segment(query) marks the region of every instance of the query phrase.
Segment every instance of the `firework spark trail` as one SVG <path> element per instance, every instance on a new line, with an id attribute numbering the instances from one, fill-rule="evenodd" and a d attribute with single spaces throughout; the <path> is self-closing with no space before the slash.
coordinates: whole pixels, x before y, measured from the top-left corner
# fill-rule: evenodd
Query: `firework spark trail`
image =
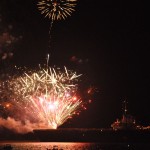
<path id="1" fill-rule="evenodd" d="M 51 34 L 53 23 L 56 20 L 60 20 L 65 19 L 69 16 L 71 16 L 72 12 L 75 11 L 75 8 L 77 0 L 38 0 L 37 5 L 38 8 L 41 13 L 42 14 L 46 17 L 47 17 L 52 20 L 51 21 L 49 29 L 49 42 L 48 48 L 51 52 Z"/>
<path id="2" fill-rule="evenodd" d="M 53 20 L 52 20 L 49 27 L 49 38 L 48 45 L 49 43 L 48 47 L 51 52 L 51 48 L 52 36 L 51 34 L 52 30 Z"/>
<path id="3" fill-rule="evenodd" d="M 45 128 L 50 128 L 55 129 L 62 124 L 69 118 L 70 118 L 79 111 L 79 107 L 80 108 L 82 103 L 81 98 L 77 95 L 78 85 L 77 86 L 78 79 L 80 75 L 78 75 L 75 73 L 64 68 L 64 71 L 59 70 L 61 69 L 56 69 L 48 67 L 49 68 L 43 69 L 42 68 L 38 71 L 32 72 L 32 71 L 24 73 L 24 74 L 19 77 L 12 78 L 8 81 L 7 82 L 8 89 L 5 93 L 9 98 L 11 103 L 15 108 L 13 112 L 18 114 L 18 117 L 23 121 L 29 120 L 29 122 L 33 122 L 35 124 L 39 124 L 37 123 L 44 125 Z"/>
<path id="4" fill-rule="evenodd" d="M 38 5 L 38 9 L 42 12 L 40 13 L 45 15 L 45 17 L 49 17 L 52 20 L 59 20 L 67 18 L 68 15 L 69 17 L 74 10 L 75 12 L 76 1 L 78 0 L 38 0 L 37 7 Z"/>
<path id="5" fill-rule="evenodd" d="M 49 91 L 49 93 L 56 93 L 61 94 L 61 92 L 64 92 L 68 90 L 70 91 L 74 89 L 75 90 L 76 90 L 77 84 L 72 83 L 81 75 L 76 75 L 76 73 L 70 73 L 70 75 L 65 67 L 65 73 L 61 73 L 60 70 L 57 74 L 56 71 L 54 68 L 50 68 L 47 70 L 43 69 L 38 72 L 33 73 L 29 74 L 25 73 L 24 74 L 23 76 L 16 78 L 18 79 L 14 79 L 10 82 L 10 86 L 11 84 L 13 89 L 18 95 L 22 95 L 21 94 L 24 96 L 27 94 L 29 96 L 28 94 L 30 93 L 35 94 L 40 94 L 40 90 L 42 92 L 48 93 L 46 92 Z"/>

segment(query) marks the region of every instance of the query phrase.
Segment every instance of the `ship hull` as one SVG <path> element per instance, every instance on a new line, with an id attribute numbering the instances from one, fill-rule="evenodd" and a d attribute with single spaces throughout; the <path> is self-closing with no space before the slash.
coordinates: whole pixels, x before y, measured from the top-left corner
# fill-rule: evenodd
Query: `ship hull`
<path id="1" fill-rule="evenodd" d="M 138 130 L 120 130 L 116 131 L 109 129 L 78 129 L 71 128 L 67 129 L 55 129 L 57 130 L 49 129 L 36 129 L 35 128 L 34 133 L 41 142 L 92 142 L 111 143 L 120 143 L 127 142 L 127 143 L 131 142 L 138 143 L 142 142 L 149 143 L 150 141 L 150 131 Z"/>

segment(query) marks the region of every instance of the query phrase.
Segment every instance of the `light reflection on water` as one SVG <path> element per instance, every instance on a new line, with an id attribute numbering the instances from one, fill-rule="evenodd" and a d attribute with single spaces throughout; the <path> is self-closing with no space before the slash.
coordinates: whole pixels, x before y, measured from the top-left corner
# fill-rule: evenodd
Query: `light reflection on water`
<path id="1" fill-rule="evenodd" d="M 36 142 L 34 143 L 4 143 L 0 144 L 0 150 L 6 145 L 11 145 L 13 148 L 13 150 L 98 150 L 98 149 L 100 150 L 100 148 L 95 145 L 97 144 L 91 143 L 67 143 L 55 142 L 57 143 L 47 142 L 49 143 L 45 142 L 41 143 Z"/>
<path id="2" fill-rule="evenodd" d="M 3 149 L 5 145 L 10 145 L 14 148 L 11 150 L 143 150 L 141 149 L 145 150 L 145 148 L 148 149 L 146 148 L 150 149 L 150 145 L 142 144 L 133 144 L 125 143 L 127 144 L 119 143 L 110 144 L 92 143 L 74 143 L 68 142 L 70 143 L 60 142 L 31 142 L 27 143 L 28 142 L 24 143 L 0 143 L 0 150 L 4 150 Z"/>

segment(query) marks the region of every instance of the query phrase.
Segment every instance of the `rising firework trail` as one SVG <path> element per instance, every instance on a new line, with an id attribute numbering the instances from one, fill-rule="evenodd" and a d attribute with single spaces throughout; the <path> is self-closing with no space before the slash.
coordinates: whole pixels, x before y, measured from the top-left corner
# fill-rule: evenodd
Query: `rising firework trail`
<path id="1" fill-rule="evenodd" d="M 51 50 L 51 33 L 54 20 L 55 21 L 60 20 L 64 20 L 69 16 L 71 16 L 72 12 L 75 11 L 75 8 L 77 0 L 38 0 L 37 5 L 38 9 L 41 13 L 42 14 L 46 17 L 48 17 L 51 21 L 49 29 L 49 50 Z"/>

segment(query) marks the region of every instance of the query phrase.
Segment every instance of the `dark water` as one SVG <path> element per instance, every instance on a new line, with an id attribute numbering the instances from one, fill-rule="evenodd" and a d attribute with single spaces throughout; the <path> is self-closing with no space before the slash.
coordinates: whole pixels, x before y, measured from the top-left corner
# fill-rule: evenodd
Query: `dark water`
<path id="1" fill-rule="evenodd" d="M 14 148 L 11 150 L 150 150 L 150 144 L 141 144 L 137 143 L 133 144 L 129 143 L 123 144 L 125 143 L 114 143 L 110 144 L 92 143 L 73 143 L 55 142 L 57 143 L 49 142 L 40 142 L 18 143 L 10 143 L 6 142 L 8 143 L 0 143 L 0 150 L 3 150 L 5 145 L 10 145 Z"/>

